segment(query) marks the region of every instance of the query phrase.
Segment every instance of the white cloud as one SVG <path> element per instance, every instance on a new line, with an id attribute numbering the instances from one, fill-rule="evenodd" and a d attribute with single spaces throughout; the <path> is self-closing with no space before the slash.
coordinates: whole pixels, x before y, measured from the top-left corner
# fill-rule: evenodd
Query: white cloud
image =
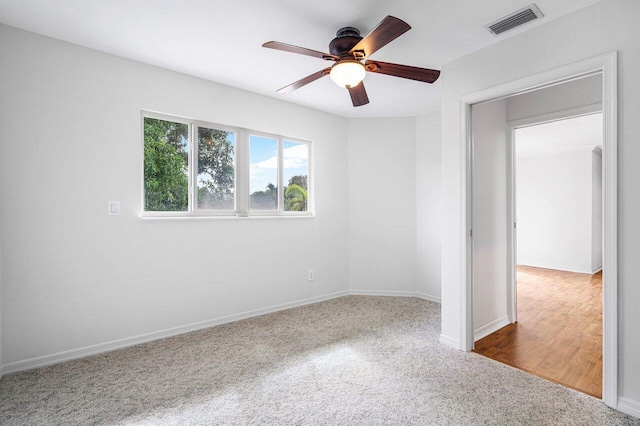
<path id="1" fill-rule="evenodd" d="M 303 144 L 300 144 L 284 149 L 284 169 L 307 167 L 308 163 L 308 146 Z M 250 174 L 251 178 L 258 178 L 265 175 L 267 173 L 273 173 L 274 170 L 277 170 L 277 156 L 275 155 L 265 160 L 260 162 L 250 164 Z"/>
<path id="2" fill-rule="evenodd" d="M 250 192 L 264 189 L 268 183 L 276 184 L 277 178 L 276 172 L 277 170 L 277 156 L 273 155 L 265 160 L 250 164 L 250 180 L 251 178 Z M 284 149 L 284 166 L 285 170 L 291 171 L 291 169 L 308 168 L 308 154 L 309 156 L 308 146 L 304 144 L 298 144 Z"/>
<path id="3" fill-rule="evenodd" d="M 306 167 L 308 164 L 308 146 L 304 144 L 297 144 L 297 145 L 284 149 L 284 168 L 295 168 Z"/>

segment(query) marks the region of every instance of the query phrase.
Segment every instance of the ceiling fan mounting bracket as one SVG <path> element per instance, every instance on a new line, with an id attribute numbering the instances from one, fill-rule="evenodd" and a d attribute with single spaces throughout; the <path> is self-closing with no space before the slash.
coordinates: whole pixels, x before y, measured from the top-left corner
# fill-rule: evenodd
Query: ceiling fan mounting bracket
<path id="1" fill-rule="evenodd" d="M 360 30 L 354 27 L 344 27 L 339 29 L 336 33 L 336 38 L 351 36 L 359 37 L 360 35 Z"/>
<path id="2" fill-rule="evenodd" d="M 362 40 L 362 38 L 358 29 L 354 27 L 343 27 L 336 32 L 336 37 L 329 43 L 329 49 L 331 54 L 339 57 L 350 56 L 348 53 L 356 44 Z"/>

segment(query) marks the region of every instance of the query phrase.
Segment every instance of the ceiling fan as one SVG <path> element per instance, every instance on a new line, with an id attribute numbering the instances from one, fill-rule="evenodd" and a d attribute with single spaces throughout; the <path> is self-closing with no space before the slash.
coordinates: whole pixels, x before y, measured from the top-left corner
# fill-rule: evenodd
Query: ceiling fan
<path id="1" fill-rule="evenodd" d="M 318 79 L 327 75 L 339 86 L 348 89 L 354 107 L 360 106 L 370 103 L 362 81 L 367 72 L 389 75 L 433 84 L 438 78 L 441 71 L 366 59 L 371 55 L 412 28 L 407 23 L 400 19 L 392 16 L 386 16 L 366 37 L 361 37 L 358 29 L 353 27 L 344 27 L 337 31 L 336 36 L 329 44 L 329 54 L 318 51 L 275 41 L 266 42 L 262 46 L 268 48 L 311 56 L 335 62 L 332 66 L 319 71 L 277 90 L 278 93 L 287 93 L 302 87 Z"/>

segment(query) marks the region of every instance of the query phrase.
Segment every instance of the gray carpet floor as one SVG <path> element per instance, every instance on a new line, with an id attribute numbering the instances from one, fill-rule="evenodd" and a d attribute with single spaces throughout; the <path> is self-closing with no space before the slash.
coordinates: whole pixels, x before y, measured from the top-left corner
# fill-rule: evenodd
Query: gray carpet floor
<path id="1" fill-rule="evenodd" d="M 533 376 L 473 353 L 465 353 L 438 343 L 440 305 L 414 298 L 348 296 L 329 301 L 216 327 L 83 359 L 6 376 L 0 380 L 0 425 L 248 425 L 252 424 L 375 425 L 382 424 L 475 425 L 640 425 L 640 421 L 608 408 L 599 400 Z"/>

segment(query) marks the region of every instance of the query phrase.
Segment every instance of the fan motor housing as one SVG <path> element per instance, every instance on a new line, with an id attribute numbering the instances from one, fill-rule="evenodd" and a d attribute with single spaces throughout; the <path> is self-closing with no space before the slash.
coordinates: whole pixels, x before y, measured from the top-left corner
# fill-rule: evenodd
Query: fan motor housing
<path id="1" fill-rule="evenodd" d="M 337 31 L 336 36 L 330 43 L 329 46 L 330 53 L 333 55 L 342 57 L 348 54 L 348 53 L 362 38 L 358 29 L 353 27 L 344 27 Z"/>

